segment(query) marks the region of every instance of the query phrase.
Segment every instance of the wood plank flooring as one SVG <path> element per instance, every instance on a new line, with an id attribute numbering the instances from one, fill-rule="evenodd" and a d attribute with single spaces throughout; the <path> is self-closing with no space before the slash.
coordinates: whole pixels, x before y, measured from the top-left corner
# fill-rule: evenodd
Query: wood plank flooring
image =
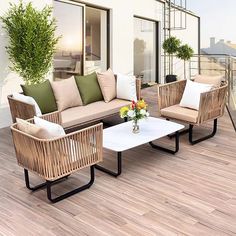
<path id="1" fill-rule="evenodd" d="M 162 235 L 169 236 L 176 235 L 217 236 L 236 235 L 236 135 L 228 115 L 228 114 L 219 120 L 219 127 L 217 135 L 209 140 L 193 146 L 189 145 L 186 136 L 181 137 L 180 151 L 174 156 L 153 149 L 148 145 L 144 145 L 125 152 L 123 156 L 123 174 L 116 179 L 96 170 L 96 183 L 88 190 L 55 204 L 51 204 L 47 201 L 45 189 L 32 193 L 25 187 L 22 168 L 17 166 L 9 128 L 0 130 L 0 235 L 26 236 L 30 235 L 59 236 L 63 235 L 115 236 L 132 235 L 137 236 Z M 52 187 L 55 194 L 78 186 L 88 180 L 88 170 L 83 170 L 59 185 Z M 143 96 L 149 102 L 152 115 L 157 115 L 156 98 L 156 89 L 154 87 L 143 90 Z M 115 153 L 104 151 L 104 164 L 112 168 L 115 163 Z M 171 144 L 172 141 L 167 138 L 159 141 L 163 144 Z M 32 175 L 33 184 L 39 183 L 40 179 Z M 201 128 L 198 133 L 201 134 L 206 131 Z M 210 124 L 205 128 L 209 128 Z"/>

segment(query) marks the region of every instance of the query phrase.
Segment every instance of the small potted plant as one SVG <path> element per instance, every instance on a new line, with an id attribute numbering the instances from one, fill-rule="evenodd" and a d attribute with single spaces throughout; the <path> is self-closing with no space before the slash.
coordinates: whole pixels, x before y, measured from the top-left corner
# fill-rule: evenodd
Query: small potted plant
<path id="1" fill-rule="evenodd" d="M 177 38 L 172 36 L 164 41 L 162 46 L 164 50 L 164 52 L 168 54 L 169 56 L 169 72 L 170 74 L 166 76 L 166 82 L 172 82 L 177 80 L 177 76 L 175 75 L 173 75 L 173 55 L 177 53 L 179 46 L 180 48 L 181 41 Z"/>
<path id="2" fill-rule="evenodd" d="M 182 60 L 184 60 L 184 77 L 186 80 L 186 61 L 189 61 L 193 55 L 194 51 L 189 45 L 185 44 L 186 45 L 183 45 L 178 48 L 177 57 Z"/>
<path id="3" fill-rule="evenodd" d="M 148 105 L 147 104 L 143 99 L 140 100 L 136 102 L 134 101 L 133 100 L 130 106 L 126 106 L 121 108 L 120 111 L 120 117 L 122 118 L 126 118 L 133 121 L 133 133 L 139 133 L 139 127 L 138 122 L 141 118 L 142 119 L 149 117 L 149 114 L 147 110 Z"/>

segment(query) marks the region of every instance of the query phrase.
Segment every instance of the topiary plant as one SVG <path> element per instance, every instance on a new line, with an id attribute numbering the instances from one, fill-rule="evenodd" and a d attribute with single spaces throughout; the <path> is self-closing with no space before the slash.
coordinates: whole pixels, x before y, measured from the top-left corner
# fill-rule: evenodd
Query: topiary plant
<path id="1" fill-rule="evenodd" d="M 59 37 L 55 37 L 56 23 L 54 18 L 52 18 L 52 7 L 47 6 L 40 10 L 35 9 L 32 5 L 32 3 L 24 4 L 21 0 L 19 4 L 10 4 L 10 8 L 6 14 L 0 18 L 3 23 L 3 27 L 7 32 L 9 39 L 9 44 L 6 48 L 11 64 L 10 69 L 21 76 L 26 84 L 36 84 L 44 81 L 46 76 L 52 65 L 53 54 L 54 54 Z"/>
<path id="2" fill-rule="evenodd" d="M 189 45 L 185 44 L 186 45 L 183 45 L 178 48 L 177 57 L 182 60 L 184 60 L 184 77 L 186 80 L 186 61 L 189 61 L 193 55 L 194 51 Z"/>
<path id="3" fill-rule="evenodd" d="M 179 47 L 180 47 L 181 42 L 178 38 L 171 36 L 173 37 L 170 37 L 164 41 L 162 46 L 165 52 L 165 53 L 169 54 L 170 66 L 170 68 L 169 69 L 171 74 L 173 74 L 173 54 L 177 53 Z"/>

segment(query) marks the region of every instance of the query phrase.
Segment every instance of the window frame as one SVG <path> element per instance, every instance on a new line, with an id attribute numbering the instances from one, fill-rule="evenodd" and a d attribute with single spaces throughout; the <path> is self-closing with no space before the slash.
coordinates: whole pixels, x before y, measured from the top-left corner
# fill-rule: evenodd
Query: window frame
<path id="1" fill-rule="evenodd" d="M 107 63 L 106 61 L 107 68 L 105 69 L 109 69 L 111 64 L 110 60 L 111 58 L 111 33 L 110 24 L 111 20 L 110 19 L 111 13 L 110 9 L 101 7 L 100 6 L 96 6 L 92 4 L 87 4 L 86 2 L 85 7 L 85 15 L 84 19 L 86 23 L 86 8 L 86 7 L 93 8 L 99 10 L 107 11 L 106 12 L 106 20 L 107 24 L 106 28 L 107 34 L 106 38 L 107 44 Z M 85 30 L 84 32 L 85 40 L 85 45 L 86 43 L 86 32 Z M 86 31 L 86 24 L 85 25 L 85 29 Z M 86 51 L 85 54 L 84 56 L 86 56 Z M 85 59 L 84 63 L 86 60 L 86 57 Z M 84 68 L 83 71 L 85 71 Z M 84 64 L 85 67 L 85 63 Z M 85 51 L 85 48 L 84 49 Z"/>
<path id="2" fill-rule="evenodd" d="M 82 41 L 82 52 L 83 52 L 81 64 L 82 64 L 81 69 L 81 75 L 86 75 L 84 74 L 85 70 L 86 54 L 86 7 L 94 8 L 95 9 L 102 10 L 106 11 L 107 19 L 107 24 L 106 28 L 107 32 L 107 56 L 107 60 L 106 65 L 107 63 L 107 69 L 110 68 L 111 51 L 110 48 L 111 43 L 111 39 L 110 18 L 110 9 L 106 8 L 104 8 L 90 4 L 88 4 L 71 0 L 55 0 L 52 2 L 59 2 L 72 5 L 81 6 L 82 8 L 82 36 L 83 34 Z"/>
<path id="3" fill-rule="evenodd" d="M 160 29 L 160 22 L 156 20 L 140 16 L 136 15 L 133 16 L 134 20 L 135 18 L 139 19 L 144 20 L 155 23 L 155 42 L 156 47 L 154 51 L 155 55 L 156 62 L 155 65 L 155 82 L 158 83 L 159 83 L 160 73 Z"/>

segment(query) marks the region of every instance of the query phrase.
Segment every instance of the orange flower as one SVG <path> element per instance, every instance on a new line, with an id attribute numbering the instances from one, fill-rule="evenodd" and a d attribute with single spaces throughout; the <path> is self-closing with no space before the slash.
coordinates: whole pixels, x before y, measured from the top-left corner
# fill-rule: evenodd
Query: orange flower
<path id="1" fill-rule="evenodd" d="M 137 109 L 141 110 L 142 109 L 146 109 L 147 107 L 147 106 L 146 102 L 142 99 L 143 100 L 139 100 L 137 103 Z"/>

